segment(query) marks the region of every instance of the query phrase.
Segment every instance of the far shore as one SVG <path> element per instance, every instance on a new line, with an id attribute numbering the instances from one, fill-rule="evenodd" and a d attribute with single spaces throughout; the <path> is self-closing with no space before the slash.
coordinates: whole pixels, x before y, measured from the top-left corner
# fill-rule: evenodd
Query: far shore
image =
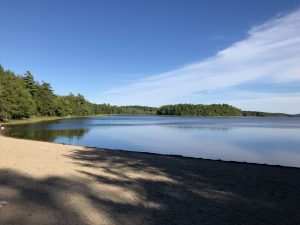
<path id="1" fill-rule="evenodd" d="M 69 224 L 87 225 L 94 224 L 222 224 L 300 224 L 300 168 L 294 168 L 219 161 L 122 151 L 109 150 L 11 138 L 0 135 L 0 224 L 28 225 Z"/>

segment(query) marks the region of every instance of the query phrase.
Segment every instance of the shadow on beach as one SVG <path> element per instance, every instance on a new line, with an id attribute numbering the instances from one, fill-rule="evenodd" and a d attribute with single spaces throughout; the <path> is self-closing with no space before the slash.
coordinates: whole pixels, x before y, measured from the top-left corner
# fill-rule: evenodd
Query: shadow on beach
<path id="1" fill-rule="evenodd" d="M 42 225 L 54 224 L 58 225 L 75 224 L 85 225 L 92 224 L 214 224 L 256 224 L 300 224 L 300 169 L 293 168 L 259 165 L 157 155 L 152 154 L 116 151 L 89 148 L 85 151 L 73 151 L 71 155 L 65 155 L 75 164 L 79 166 L 78 176 L 64 177 L 49 177 L 38 179 L 10 170 L 0 170 L 0 201 L 4 200 L 9 203 L 0 209 L 0 224 L 7 225 Z"/>

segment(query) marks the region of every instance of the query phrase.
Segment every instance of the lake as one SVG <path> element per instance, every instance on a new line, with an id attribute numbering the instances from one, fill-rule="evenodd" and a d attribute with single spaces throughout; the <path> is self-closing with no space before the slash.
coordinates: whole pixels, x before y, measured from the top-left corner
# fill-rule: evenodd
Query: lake
<path id="1" fill-rule="evenodd" d="M 289 118 L 265 117 L 170 117 L 148 116 L 112 116 L 105 117 L 66 119 L 21 125 L 8 126 L 4 133 L 5 135 L 13 137 L 77 145 L 89 146 L 105 148 L 178 155 L 211 159 L 217 159 L 235 161 L 272 164 L 277 165 L 300 167 L 300 118 L 293 117 Z"/>

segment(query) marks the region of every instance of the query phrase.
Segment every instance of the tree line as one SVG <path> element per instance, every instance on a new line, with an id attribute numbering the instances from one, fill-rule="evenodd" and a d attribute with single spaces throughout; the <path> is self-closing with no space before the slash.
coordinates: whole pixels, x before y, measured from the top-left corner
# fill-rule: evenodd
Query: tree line
<path id="1" fill-rule="evenodd" d="M 157 110 L 157 114 L 160 115 L 166 115 L 187 116 L 243 116 L 243 112 L 239 109 L 235 107 L 231 106 L 227 104 L 213 104 L 209 105 L 197 104 L 177 104 L 175 105 L 168 105 L 162 106 Z"/>
<path id="2" fill-rule="evenodd" d="M 0 121 L 5 121 L 11 119 L 17 119 L 28 118 L 34 116 L 85 116 L 99 114 L 132 114 L 153 115 L 200 116 L 291 116 L 291 115 L 279 113 L 270 113 L 251 111 L 243 111 L 237 108 L 227 104 L 214 104 L 210 105 L 196 104 L 187 104 L 165 105 L 158 108 L 143 106 L 116 106 L 108 104 L 94 104 L 85 99 L 84 95 L 70 93 L 70 94 L 63 96 L 55 94 L 50 83 L 44 82 L 39 82 L 35 80 L 33 75 L 28 71 L 22 75 L 17 75 L 13 72 L 9 70 L 4 70 L 0 64 Z"/>
<path id="3" fill-rule="evenodd" d="M 226 104 L 213 104 L 209 105 L 197 104 L 178 104 L 174 105 L 167 105 L 159 107 L 157 111 L 157 115 L 162 115 L 189 116 L 239 116 L 262 117 L 299 117 L 300 115 L 300 114 L 293 115 L 284 113 L 274 113 L 255 111 L 243 111 L 233 106 Z"/>
<path id="4" fill-rule="evenodd" d="M 51 84 L 46 82 L 39 82 L 35 80 L 33 75 L 28 71 L 22 75 L 17 75 L 13 72 L 9 70 L 5 70 L 0 64 L 0 120 L 3 121 L 11 119 L 17 119 L 28 118 L 34 116 L 69 116 L 73 115 L 78 116 L 86 116 L 96 114 L 156 114 L 156 108 L 143 106 L 112 106 L 108 104 L 94 104 L 85 99 L 84 95 L 78 94 L 76 95 L 72 93 L 65 96 L 57 95 L 53 92 Z"/>

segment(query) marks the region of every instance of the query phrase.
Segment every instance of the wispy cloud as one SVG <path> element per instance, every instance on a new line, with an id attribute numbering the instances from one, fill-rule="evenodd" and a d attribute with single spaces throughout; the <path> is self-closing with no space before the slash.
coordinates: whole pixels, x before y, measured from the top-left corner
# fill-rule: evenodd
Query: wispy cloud
<path id="1" fill-rule="evenodd" d="M 139 80 L 125 86 L 118 87 L 105 93 L 102 101 L 120 105 L 132 104 L 151 105 L 158 105 L 182 102 L 191 102 L 200 103 L 205 97 L 209 97 L 209 92 L 218 91 L 222 91 L 225 96 L 227 91 L 233 92 L 235 86 L 251 82 L 260 84 L 265 83 L 271 84 L 300 82 L 300 10 L 299 10 L 284 16 L 278 16 L 263 24 L 252 28 L 248 33 L 248 38 L 238 42 L 219 52 L 214 56 L 193 64 L 184 66 L 178 69 Z M 281 102 L 286 102 L 284 109 L 279 104 L 276 108 L 276 98 L 273 96 L 259 95 L 257 89 L 251 98 L 251 92 L 247 100 L 238 96 L 234 96 L 230 101 L 231 102 L 248 109 L 253 109 L 269 111 L 276 111 L 295 112 L 295 105 L 300 105 L 300 89 L 298 93 L 277 93 L 280 97 Z M 220 97 L 218 102 L 227 102 L 224 98 Z"/>

